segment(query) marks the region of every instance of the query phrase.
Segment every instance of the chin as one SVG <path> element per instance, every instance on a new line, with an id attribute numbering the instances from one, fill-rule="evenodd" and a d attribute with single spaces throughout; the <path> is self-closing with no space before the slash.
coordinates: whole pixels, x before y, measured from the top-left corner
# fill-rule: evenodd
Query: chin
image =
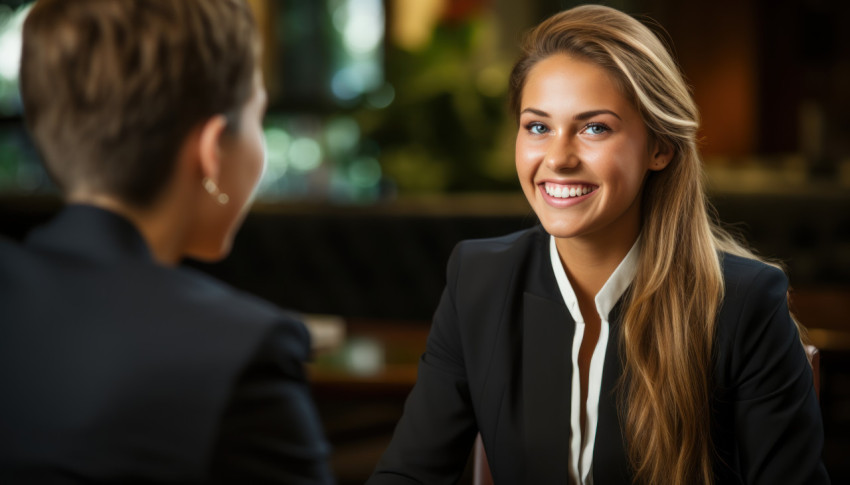
<path id="1" fill-rule="evenodd" d="M 195 260 L 207 263 L 214 263 L 220 261 L 229 255 L 232 247 L 232 238 L 228 238 L 217 245 L 210 244 L 188 249 L 185 256 Z"/>
<path id="2" fill-rule="evenodd" d="M 542 226 L 547 233 L 558 238 L 569 238 L 578 235 L 576 231 L 576 226 L 560 221 L 551 222 L 538 217 Z"/>

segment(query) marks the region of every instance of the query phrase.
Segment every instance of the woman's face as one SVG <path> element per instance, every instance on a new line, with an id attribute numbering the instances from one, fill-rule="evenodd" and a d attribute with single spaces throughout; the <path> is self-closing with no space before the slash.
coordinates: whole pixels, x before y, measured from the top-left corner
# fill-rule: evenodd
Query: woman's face
<path id="1" fill-rule="evenodd" d="M 640 196 L 644 180 L 649 170 L 661 170 L 670 158 L 650 145 L 647 130 L 637 110 L 622 94 L 608 72 L 594 64 L 558 53 L 539 62 L 529 72 L 522 92 L 515 158 L 518 176 L 525 195 L 547 232 L 561 238 L 616 238 L 631 244 L 640 232 Z"/>

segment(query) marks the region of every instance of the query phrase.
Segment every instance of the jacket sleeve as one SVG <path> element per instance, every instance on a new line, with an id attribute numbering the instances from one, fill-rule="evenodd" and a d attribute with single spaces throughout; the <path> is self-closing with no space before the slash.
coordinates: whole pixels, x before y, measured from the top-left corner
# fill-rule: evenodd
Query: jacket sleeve
<path id="1" fill-rule="evenodd" d="M 326 443 L 318 415 L 310 396 L 303 365 L 309 353 L 309 335 L 302 323 L 292 320 L 285 320 L 275 327 L 266 337 L 236 384 L 223 418 L 212 465 L 212 478 L 214 483 L 276 483 L 299 484 L 334 484 L 328 461 L 330 446 Z"/>
<path id="2" fill-rule="evenodd" d="M 435 314 L 424 355 L 420 359 L 416 384 L 407 399 L 402 417 L 397 425 L 392 440 L 369 481 L 368 485 L 397 484 L 456 484 L 465 467 L 476 432 L 476 427 L 471 404 L 455 304 L 457 277 L 461 262 L 459 245 L 450 258 L 448 266 L 447 284 Z"/>
<path id="3" fill-rule="evenodd" d="M 742 478 L 749 484 L 817 484 L 830 483 L 822 461 L 823 425 L 818 401 L 814 391 L 812 373 L 795 324 L 791 318 L 787 304 L 787 279 L 780 270 L 768 266 L 756 274 L 750 286 L 745 291 L 735 328 L 731 354 L 734 430 Z"/>

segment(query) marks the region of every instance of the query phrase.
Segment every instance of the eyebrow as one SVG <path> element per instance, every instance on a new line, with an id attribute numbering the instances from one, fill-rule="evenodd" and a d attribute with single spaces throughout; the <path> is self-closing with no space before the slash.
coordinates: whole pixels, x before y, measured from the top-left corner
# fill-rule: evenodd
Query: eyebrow
<path id="1" fill-rule="evenodd" d="M 610 114 L 618 119 L 622 120 L 622 118 L 614 112 L 610 110 L 604 109 L 599 109 L 601 110 L 596 110 L 584 112 L 578 114 L 574 116 L 574 120 L 579 121 L 583 121 L 594 117 L 599 115 L 606 114 Z M 526 108 L 520 112 L 522 113 L 520 114 L 528 112 L 543 117 L 551 117 L 547 112 L 533 108 Z"/>

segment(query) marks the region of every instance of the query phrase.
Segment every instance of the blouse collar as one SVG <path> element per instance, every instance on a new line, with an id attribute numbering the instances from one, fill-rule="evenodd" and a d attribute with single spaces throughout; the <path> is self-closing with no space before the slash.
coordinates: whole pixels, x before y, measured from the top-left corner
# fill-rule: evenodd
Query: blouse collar
<path id="1" fill-rule="evenodd" d="M 640 250 L 640 239 L 639 237 L 595 297 L 595 303 L 598 314 L 604 321 L 609 321 L 609 314 L 635 278 L 637 268 L 638 258 Z M 584 321 L 579 308 L 577 298 L 564 269 L 556 246 L 555 237 L 550 235 L 550 259 L 556 279 L 564 301 L 574 320 L 578 323 Z"/>

